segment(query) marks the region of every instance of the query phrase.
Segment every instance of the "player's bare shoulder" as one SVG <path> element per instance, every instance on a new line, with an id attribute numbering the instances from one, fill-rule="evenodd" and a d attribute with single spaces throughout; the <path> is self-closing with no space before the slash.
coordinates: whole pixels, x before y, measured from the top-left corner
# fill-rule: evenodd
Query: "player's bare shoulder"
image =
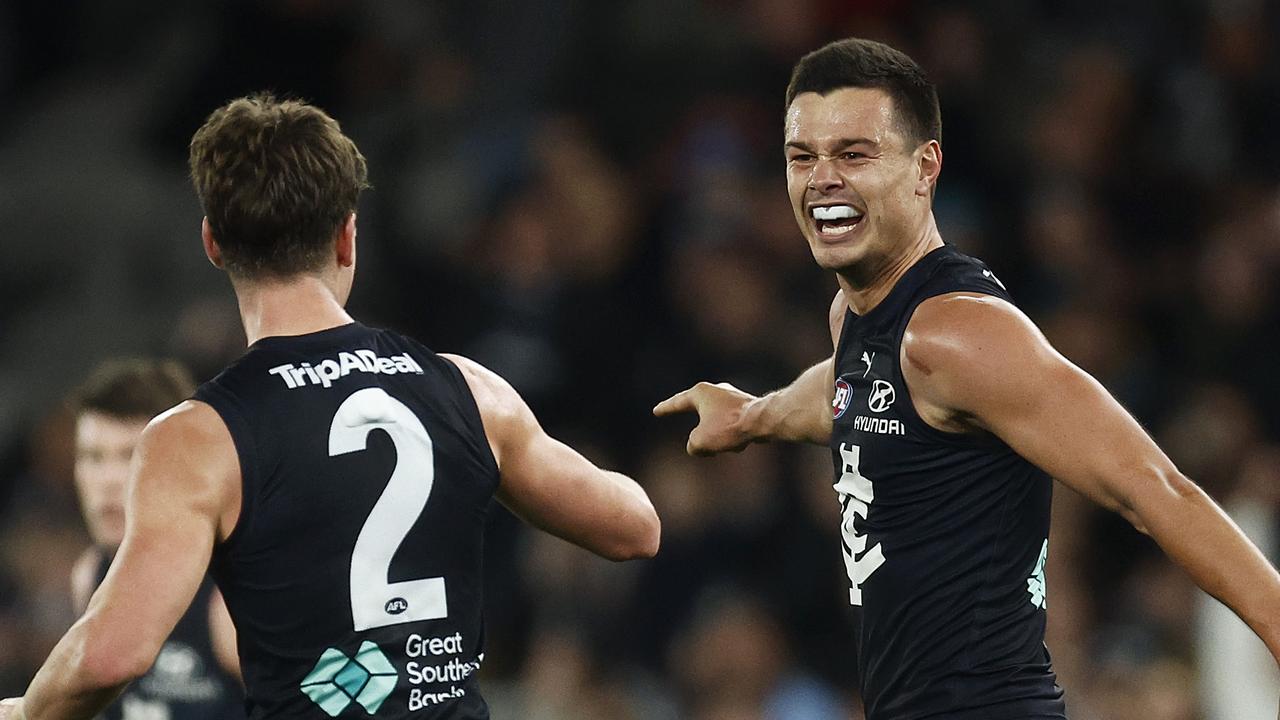
<path id="1" fill-rule="evenodd" d="M 501 469 L 503 449 L 513 437 L 522 435 L 521 429 L 527 430 L 532 422 L 536 426 L 536 421 L 528 407 L 513 386 L 499 375 L 474 360 L 460 355 L 441 353 L 440 356 L 458 367 L 469 387 L 480 412 L 482 422 L 496 461 Z"/>
<path id="2" fill-rule="evenodd" d="M 509 411 L 509 406 L 514 404 L 515 389 L 502 377 L 474 360 L 457 354 L 441 353 L 440 357 L 444 358 L 458 367 L 481 408 L 483 413 L 486 408 L 493 411 Z"/>
<path id="3" fill-rule="evenodd" d="M 999 401 L 1007 389 L 1019 387 L 1021 377 L 1039 366 L 1052 349 L 1034 323 L 1013 304 L 999 297 L 972 292 L 952 292 L 929 298 L 919 304 L 905 328 L 901 348 L 901 367 L 919 413 L 930 424 L 942 430 L 963 432 L 983 427 L 974 414 L 977 410 L 992 401 Z"/>
<path id="4" fill-rule="evenodd" d="M 209 404 L 196 400 L 186 400 L 153 418 L 144 429 L 139 445 L 155 455 L 190 458 L 207 461 L 230 452 L 234 460 L 234 445 L 228 428 L 216 411 Z"/>
<path id="5" fill-rule="evenodd" d="M 240 504 L 240 473 L 239 460 L 230 431 L 221 417 L 209 404 L 196 400 L 186 400 L 151 420 L 143 431 L 137 449 L 140 459 L 136 476 L 136 483 L 172 483 L 180 485 L 181 489 L 205 500 L 210 511 L 220 517 L 220 535 L 225 538 L 233 528 Z"/>

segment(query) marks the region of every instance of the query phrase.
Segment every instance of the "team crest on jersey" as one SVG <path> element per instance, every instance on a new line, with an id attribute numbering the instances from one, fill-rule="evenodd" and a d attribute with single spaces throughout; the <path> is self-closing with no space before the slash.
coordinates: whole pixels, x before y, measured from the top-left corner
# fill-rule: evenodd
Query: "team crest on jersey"
<path id="1" fill-rule="evenodd" d="M 850 384 L 842 378 L 836 380 L 835 387 L 835 393 L 832 404 L 833 416 L 836 419 L 841 418 L 849 406 L 853 395 L 853 390 Z"/>
<path id="2" fill-rule="evenodd" d="M 882 380 L 875 380 L 870 394 L 868 398 L 868 406 L 871 411 L 879 413 L 887 410 L 893 403 L 895 399 L 895 391 L 892 385 L 886 381 Z"/>

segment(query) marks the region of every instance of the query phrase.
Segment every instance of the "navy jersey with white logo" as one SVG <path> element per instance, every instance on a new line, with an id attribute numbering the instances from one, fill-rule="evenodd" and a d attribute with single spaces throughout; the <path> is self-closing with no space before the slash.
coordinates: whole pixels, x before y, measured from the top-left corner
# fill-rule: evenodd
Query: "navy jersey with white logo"
<path id="1" fill-rule="evenodd" d="M 1044 566 L 1048 549 L 1051 479 L 993 436 L 941 432 L 924 422 L 916 413 L 900 367 L 901 342 L 909 320 L 920 302 L 943 293 L 970 292 L 1010 299 L 1005 289 L 983 264 L 946 245 L 929 253 L 905 273 L 885 299 L 862 317 L 847 311 L 835 358 L 834 426 L 831 444 L 842 516 L 842 545 L 858 624 L 857 651 L 861 687 L 868 720 L 1034 720 L 1065 717 L 1064 703 L 1043 642 L 1046 604 Z"/>
<path id="2" fill-rule="evenodd" d="M 245 720 L 243 693 L 238 682 L 222 668 L 213 650 L 209 620 L 211 597 L 214 591 L 214 582 L 206 577 L 188 609 L 164 643 L 153 665 L 144 676 L 130 684 L 123 692 L 99 717 L 103 720 Z M 112 559 L 108 553 L 100 552 L 95 573 L 95 588 L 104 580 Z"/>
<path id="3" fill-rule="evenodd" d="M 195 398 L 212 406 L 228 426 L 240 460 L 243 506 L 233 535 L 215 548 L 211 569 L 236 625 L 249 714 L 253 718 L 421 718 L 425 720 L 470 720 L 490 717 L 475 675 L 483 659 L 481 604 L 482 540 L 486 514 L 498 482 L 498 470 L 474 399 L 459 368 L 409 338 L 354 323 L 306 335 L 265 338 L 253 344 L 242 358 L 197 391 Z"/>

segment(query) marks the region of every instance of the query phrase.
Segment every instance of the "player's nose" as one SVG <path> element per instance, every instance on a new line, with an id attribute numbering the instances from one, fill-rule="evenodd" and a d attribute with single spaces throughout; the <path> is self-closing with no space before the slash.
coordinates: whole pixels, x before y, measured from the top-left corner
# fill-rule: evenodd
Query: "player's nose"
<path id="1" fill-rule="evenodd" d="M 839 188 L 843 185 L 843 180 L 838 172 L 832 159 L 826 158 L 819 158 L 814 164 L 810 176 L 808 185 L 810 189 L 824 194 Z"/>

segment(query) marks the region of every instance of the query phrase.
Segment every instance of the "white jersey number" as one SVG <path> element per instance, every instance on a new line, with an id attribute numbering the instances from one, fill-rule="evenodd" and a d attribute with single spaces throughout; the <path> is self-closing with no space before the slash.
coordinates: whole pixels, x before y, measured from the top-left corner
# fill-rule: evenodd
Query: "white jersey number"
<path id="1" fill-rule="evenodd" d="M 850 603 L 856 606 L 862 606 L 862 584 L 886 561 L 880 543 L 867 550 L 867 536 L 859 533 L 855 526 L 855 519 L 859 517 L 865 520 L 868 516 L 869 507 L 874 499 L 874 491 L 872 481 L 861 474 L 859 469 L 860 446 L 841 442 L 840 449 L 842 468 L 840 477 L 834 488 L 838 493 L 842 508 L 841 532 L 846 547 L 843 551 L 846 568 L 851 582 Z"/>
<path id="2" fill-rule="evenodd" d="M 336 456 L 366 449 L 368 434 L 375 429 L 383 429 L 390 436 L 397 453 L 396 464 L 384 490 L 368 516 L 356 540 L 351 560 L 350 595 L 354 629 L 358 631 L 395 624 L 448 617 L 445 580 L 441 577 L 389 582 L 389 569 L 393 556 L 425 508 L 434 483 L 433 443 L 421 421 L 408 407 L 379 388 L 365 388 L 354 393 L 340 405 L 332 422 L 329 435 L 329 455 Z"/>

